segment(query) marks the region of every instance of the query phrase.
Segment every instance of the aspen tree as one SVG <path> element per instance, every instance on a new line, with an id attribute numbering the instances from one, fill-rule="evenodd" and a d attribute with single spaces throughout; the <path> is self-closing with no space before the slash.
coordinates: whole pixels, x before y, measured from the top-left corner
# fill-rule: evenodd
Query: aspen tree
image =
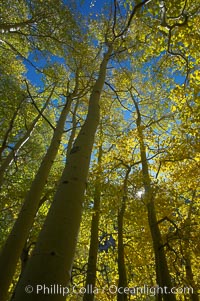
<path id="1" fill-rule="evenodd" d="M 163 288 L 163 294 L 159 291 L 158 296 L 158 300 L 160 301 L 164 299 L 164 301 L 176 301 L 175 295 L 171 293 L 172 284 L 165 253 L 164 249 L 162 245 L 162 238 L 158 224 L 156 215 L 156 211 L 154 201 L 154 193 L 149 173 L 149 169 L 146 152 L 146 149 L 141 120 L 142 122 L 140 110 L 138 104 L 133 95 L 131 95 L 136 111 L 136 115 L 137 117 L 136 122 L 139 144 L 141 160 L 142 168 L 142 176 L 144 188 L 144 200 L 147 207 L 148 215 L 148 221 L 152 238 L 153 246 L 155 257 L 157 283 L 162 290 Z M 167 288 L 167 292 L 164 291 L 164 288 Z"/>
<path id="2" fill-rule="evenodd" d="M 185 231 L 184 236 L 184 253 L 185 265 L 186 281 L 189 286 L 193 288 L 193 292 L 191 294 L 191 300 L 194 301 L 198 301 L 199 299 L 198 295 L 198 291 L 196 287 L 196 282 L 195 284 L 194 277 L 192 268 L 191 257 L 191 252 L 189 244 L 190 244 L 191 238 L 191 218 L 194 202 L 196 191 L 193 191 L 192 196 L 192 201 L 191 201 L 187 216 L 185 221 L 184 222 L 184 227 Z"/>
<path id="3" fill-rule="evenodd" d="M 100 113 L 99 101 L 106 75 L 107 65 L 113 48 L 111 43 L 101 63 L 98 77 L 95 83 L 90 97 L 87 117 L 76 139 L 69 156 L 52 204 L 43 227 L 41 231 L 32 256 L 29 261 L 19 284 L 17 288 L 14 300 L 41 300 L 46 300 L 47 296 L 42 292 L 37 294 L 37 284 L 44 283 L 48 288 L 55 283 L 65 288 L 69 283 L 71 275 L 71 270 L 75 251 L 81 219 L 83 200 L 87 181 L 87 177 L 92 149 L 96 130 L 99 123 Z M 62 294 L 52 294 L 48 296 L 48 300 L 65 300 L 66 296 Z M 28 285 L 32 285 L 34 289 L 33 294 L 27 294 L 24 288 Z"/>
<path id="4" fill-rule="evenodd" d="M 8 289 L 15 271 L 18 260 L 21 254 L 30 230 L 32 226 L 34 219 L 38 209 L 43 190 L 47 180 L 50 171 L 58 151 L 61 139 L 64 129 L 66 118 L 69 112 L 72 101 L 77 92 L 78 84 L 77 84 L 74 92 L 70 94 L 64 106 L 59 119 L 56 127 L 49 147 L 46 154 L 43 159 L 38 171 L 28 193 L 26 197 L 23 205 L 18 217 L 6 242 L 1 251 L 0 258 L 0 270 L 4 272 L 1 273 L 0 282 L 0 297 L 1 301 L 6 300 L 6 297 Z"/>
<path id="5" fill-rule="evenodd" d="M 127 168 L 124 180 L 123 187 L 123 193 L 122 202 L 121 206 L 118 211 L 118 218 L 117 216 L 118 224 L 118 271 L 119 277 L 118 286 L 118 290 L 121 286 L 123 289 L 127 287 L 127 277 L 125 264 L 124 255 L 124 241 L 123 236 L 124 218 L 124 214 L 126 209 L 126 205 L 128 190 L 128 177 L 131 170 L 131 167 L 127 166 Z M 118 301 L 127 301 L 127 294 L 123 293 L 120 292 L 122 291 L 118 291 L 117 298 Z"/>
<path id="6" fill-rule="evenodd" d="M 94 288 L 96 284 L 96 278 L 97 262 L 97 258 L 99 243 L 98 236 L 99 226 L 100 212 L 101 190 L 101 172 L 100 174 L 101 166 L 102 154 L 103 152 L 102 145 L 100 145 L 98 151 L 98 174 L 96 178 L 95 184 L 94 199 L 94 209 L 93 207 L 94 212 L 92 216 L 91 229 L 91 235 L 89 251 L 89 252 L 86 281 L 85 288 L 87 289 L 87 287 L 91 285 Z M 86 293 L 84 294 L 83 301 L 93 301 L 94 299 L 94 294 L 92 293 L 87 293 L 87 290 Z"/>

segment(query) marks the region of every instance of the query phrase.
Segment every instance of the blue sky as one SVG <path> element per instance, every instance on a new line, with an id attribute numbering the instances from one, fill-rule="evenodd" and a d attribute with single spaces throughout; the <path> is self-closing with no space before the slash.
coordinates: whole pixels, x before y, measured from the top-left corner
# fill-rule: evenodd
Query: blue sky
<path id="1" fill-rule="evenodd" d="M 96 14 L 99 14 L 103 8 L 107 3 L 108 6 L 111 2 L 111 0 L 74 0 L 76 4 L 81 13 L 85 16 L 89 16 L 89 15 L 94 18 L 95 18 Z M 26 74 L 28 79 L 31 81 L 33 85 L 39 86 L 43 86 L 42 81 L 42 77 L 43 77 L 42 73 L 38 72 L 28 61 L 24 60 L 24 63 L 27 69 L 27 73 Z M 42 68 L 44 68 L 47 63 L 47 61 L 44 57 L 40 51 L 35 50 L 34 53 L 30 54 L 28 59 L 38 68 L 42 70 Z M 177 73 L 172 75 L 175 79 L 175 81 L 178 85 L 183 83 L 185 78 L 184 78 L 177 69 Z M 64 59 L 54 55 L 51 55 L 51 63 L 56 62 L 60 63 L 64 63 Z M 73 0 L 67 0 L 65 2 L 68 6 Z"/>
<path id="2" fill-rule="evenodd" d="M 41 71 L 41 73 L 38 71 L 41 70 L 48 64 L 46 59 L 39 50 L 35 50 L 35 51 L 29 54 L 28 60 L 24 60 L 24 65 L 26 66 L 27 70 L 26 74 L 27 78 L 31 81 L 32 84 L 39 87 L 43 86 L 42 79 L 43 75 Z M 64 58 L 54 55 L 51 54 L 51 63 L 58 62 L 56 63 L 64 64 L 65 62 Z M 33 65 L 32 65 L 28 62 L 30 61 Z M 37 67 L 39 70 L 38 70 L 34 67 Z"/>
<path id="3" fill-rule="evenodd" d="M 42 71 L 42 67 L 43 69 L 47 63 L 46 59 L 43 57 L 41 52 L 36 50 L 35 49 L 34 53 L 30 53 L 28 59 L 29 60 L 24 60 L 24 63 L 27 69 L 26 75 L 33 85 L 40 87 L 43 86 L 42 81 L 42 77 L 43 77 L 42 73 L 38 72 L 34 66 L 35 66 Z M 82 0 L 84 1 L 78 0 L 74 0 L 75 3 L 76 3 L 77 7 L 84 16 L 89 16 L 89 15 L 94 18 L 95 18 L 96 14 L 101 12 L 102 9 L 105 4 L 109 4 L 111 0 Z M 62 59 L 62 58 L 55 56 L 51 55 L 51 62 L 57 62 L 64 63 Z M 63 2 L 67 4 L 67 5 L 71 5 L 70 4 L 73 0 L 67 0 Z M 33 65 L 30 64 L 29 61 L 33 63 Z"/>
<path id="4" fill-rule="evenodd" d="M 99 13 L 104 5 L 107 3 L 111 2 L 110 1 L 102 0 L 87 0 L 83 1 L 83 4 L 79 6 L 80 10 L 83 14 L 88 15 L 90 13 Z M 79 3 L 80 3 L 80 0 L 76 1 Z"/>

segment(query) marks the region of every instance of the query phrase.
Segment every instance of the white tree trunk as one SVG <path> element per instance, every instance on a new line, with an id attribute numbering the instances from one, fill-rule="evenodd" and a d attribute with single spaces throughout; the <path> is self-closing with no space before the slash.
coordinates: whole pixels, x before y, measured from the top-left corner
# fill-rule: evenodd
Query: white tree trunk
<path id="1" fill-rule="evenodd" d="M 18 261 L 32 225 L 39 206 L 40 199 L 50 171 L 59 148 L 60 142 L 62 136 L 67 115 L 69 111 L 72 100 L 71 96 L 62 111 L 50 145 L 37 173 L 29 191 L 27 195 L 24 203 L 18 217 L 8 238 L 4 246 L 1 251 L 0 258 L 0 269 L 1 273 L 0 278 L 0 300 L 2 301 L 6 300 L 7 292 L 13 276 L 15 272 L 16 266 Z"/>
<path id="2" fill-rule="evenodd" d="M 36 287 L 37 284 L 44 284 L 49 287 L 54 284 L 65 286 L 69 284 L 71 272 L 81 219 L 83 203 L 91 154 L 93 146 L 95 134 L 99 121 L 100 114 L 99 103 L 101 93 L 104 83 L 106 75 L 107 64 L 112 51 L 112 47 L 110 47 L 105 55 L 101 64 L 98 78 L 93 88 L 89 103 L 88 114 L 85 122 L 77 137 L 73 147 L 68 158 L 66 166 L 64 170 L 52 205 L 40 234 L 33 254 L 28 263 L 21 281 L 18 286 L 14 300 L 20 301 L 45 300 L 57 301 L 67 299 L 61 294 L 55 294 L 45 295 L 43 291 L 37 294 Z M 25 293 L 24 289 L 26 285 L 32 285 L 34 290 L 32 294 Z"/>

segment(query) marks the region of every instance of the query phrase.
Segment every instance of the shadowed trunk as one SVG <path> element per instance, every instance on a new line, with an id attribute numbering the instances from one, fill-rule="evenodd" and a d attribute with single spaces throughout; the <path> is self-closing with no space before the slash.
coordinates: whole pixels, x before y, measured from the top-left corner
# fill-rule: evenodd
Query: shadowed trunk
<path id="1" fill-rule="evenodd" d="M 185 265 L 185 269 L 187 285 L 193 288 L 193 292 L 190 292 L 190 295 L 191 301 L 199 301 L 198 292 L 197 288 L 196 287 L 196 283 L 195 283 L 192 269 L 191 258 L 191 250 L 190 246 L 191 238 L 191 218 L 194 200 L 195 196 L 195 192 L 193 192 L 192 199 L 192 201 L 190 205 L 188 215 L 186 219 L 184 224 L 184 228 L 185 230 L 183 236 L 184 234 L 183 240 L 184 238 L 184 253 Z"/>
<path id="2" fill-rule="evenodd" d="M 58 151 L 65 124 L 67 114 L 68 114 L 72 100 L 72 96 L 70 96 L 64 107 L 59 119 L 51 141 L 51 143 L 43 160 L 27 195 L 19 215 L 7 240 L 1 251 L 0 258 L 0 270 L 4 271 L 0 277 L 0 300 L 2 301 L 6 300 L 7 292 L 16 268 L 17 263 L 21 254 L 34 220 L 34 218 L 38 210 L 41 196 L 49 174 L 51 168 Z"/>
<path id="3" fill-rule="evenodd" d="M 157 283 L 161 289 L 158 292 L 157 300 L 172 301 L 176 301 L 175 295 L 170 292 L 172 286 L 171 279 L 167 263 L 165 252 L 163 246 L 162 239 L 160 231 L 157 220 L 155 207 L 154 200 L 154 194 L 151 183 L 149 172 L 148 162 L 147 158 L 146 151 L 144 136 L 142 127 L 141 116 L 138 104 L 133 95 L 131 95 L 136 109 L 137 117 L 136 123 L 137 127 L 138 138 L 140 147 L 140 153 L 142 165 L 142 171 L 144 190 L 145 191 L 144 195 L 144 199 L 147 207 L 148 215 L 148 221 L 152 238 L 155 257 Z"/>
<path id="4" fill-rule="evenodd" d="M 126 209 L 127 191 L 127 183 L 129 174 L 131 170 L 130 166 L 126 172 L 123 188 L 124 195 L 123 195 L 121 207 L 119 210 L 118 215 L 118 272 L 119 276 L 118 287 L 117 301 L 127 301 L 127 294 L 121 292 L 123 291 L 120 288 L 124 288 L 123 289 L 127 287 L 127 277 L 125 264 L 124 255 L 124 251 L 123 232 L 123 228 L 124 214 Z"/>
<path id="5" fill-rule="evenodd" d="M 98 235 L 99 222 L 100 214 L 100 210 L 101 188 L 101 184 L 100 182 L 101 176 L 100 172 L 97 176 L 95 183 L 94 202 L 94 206 L 93 210 L 94 210 L 92 217 L 91 230 L 91 235 L 89 252 L 88 263 L 87 273 L 86 280 L 85 288 L 90 287 L 94 290 L 96 283 L 96 276 L 97 260 L 98 248 L 99 244 Z M 93 301 L 94 299 L 94 294 L 92 293 L 85 293 L 83 299 L 83 301 Z M 99 147 L 98 162 L 98 169 L 101 169 L 102 147 L 102 146 Z"/>

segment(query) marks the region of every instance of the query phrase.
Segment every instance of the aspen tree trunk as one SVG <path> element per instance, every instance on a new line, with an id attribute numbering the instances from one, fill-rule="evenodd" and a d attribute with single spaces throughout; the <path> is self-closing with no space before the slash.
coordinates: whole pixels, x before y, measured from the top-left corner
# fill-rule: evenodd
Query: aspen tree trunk
<path id="1" fill-rule="evenodd" d="M 151 179 L 150 179 L 148 163 L 146 153 L 146 147 L 145 147 L 143 131 L 141 121 L 141 116 L 138 104 L 132 95 L 132 98 L 136 109 L 137 117 L 136 123 L 139 141 L 140 149 L 140 153 L 142 164 L 142 170 L 144 190 L 145 191 L 144 195 L 144 199 L 147 207 L 148 215 L 148 221 L 152 238 L 155 257 L 156 272 L 157 282 L 160 288 L 164 289 L 163 290 L 163 294 L 159 292 L 158 296 L 158 300 L 171 301 L 176 301 L 175 295 L 170 292 L 172 285 L 170 275 L 164 250 L 160 231 L 157 220 L 155 207 L 154 200 L 154 194 L 151 183 Z M 167 292 L 164 291 L 166 287 Z"/>
<path id="2" fill-rule="evenodd" d="M 94 212 L 92 216 L 91 231 L 91 235 L 89 252 L 88 263 L 86 281 L 85 288 L 90 287 L 95 288 L 96 282 L 97 257 L 98 251 L 99 242 L 98 237 L 98 233 L 100 215 L 100 211 L 101 189 L 101 181 L 100 183 L 101 175 L 101 168 L 102 148 L 102 144 L 99 148 L 98 159 L 98 165 L 99 173 L 96 178 L 96 183 L 94 195 L 94 209 L 93 207 Z M 85 293 L 83 299 L 83 301 L 93 301 L 94 299 L 94 294 L 92 293 Z"/>
<path id="3" fill-rule="evenodd" d="M 51 143 L 43 160 L 27 195 L 19 215 L 7 240 L 1 251 L 0 258 L 0 300 L 2 301 L 6 300 L 7 292 L 16 268 L 17 263 L 21 254 L 30 230 L 32 226 L 35 216 L 39 207 L 40 199 L 50 171 L 59 148 L 60 142 L 62 136 L 67 115 L 69 111 L 72 100 L 72 95 L 70 95 L 62 111 L 52 138 Z"/>
<path id="4" fill-rule="evenodd" d="M 191 301 L 199 301 L 198 290 L 197 290 L 193 275 L 191 261 L 190 254 L 186 254 L 185 259 L 186 263 L 185 261 L 186 267 L 185 265 L 186 274 L 186 278 L 188 285 L 189 283 L 189 288 L 192 288 L 193 290 L 193 292 L 190 292 L 190 295 Z"/>
<path id="5" fill-rule="evenodd" d="M 15 301 L 41 301 L 45 300 L 58 301 L 67 299 L 64 294 L 54 293 L 45 296 L 43 288 L 38 292 L 37 284 L 43 284 L 49 288 L 53 285 L 58 285 L 58 287 L 64 287 L 69 284 L 71 275 L 71 269 L 75 252 L 81 219 L 83 203 L 91 154 L 93 146 L 95 133 L 99 122 L 100 115 L 99 102 L 106 75 L 107 65 L 113 48 L 110 46 L 105 54 L 101 64 L 98 77 L 94 85 L 90 98 L 88 112 L 85 122 L 78 135 L 71 151 L 65 168 L 62 175 L 54 200 L 50 209 L 43 227 L 41 231 L 32 256 L 27 264 L 20 283 L 16 292 Z M 24 290 L 27 285 L 33 285 L 33 294 L 27 294 Z"/>
<path id="6" fill-rule="evenodd" d="M 20 281 L 19 280 L 22 276 L 26 265 L 30 257 L 29 251 L 31 246 L 35 245 L 33 243 L 28 245 L 27 244 L 27 240 L 23 249 L 20 257 L 21 263 L 21 273 L 20 273 L 17 285 L 16 285 L 11 298 L 10 301 L 13 301 L 14 296 Z M 71 132 L 70 135 L 67 147 L 67 154 L 69 153 L 72 147 L 72 143 L 75 136 L 76 130 L 76 113 L 79 103 L 79 101 L 77 101 L 77 102 L 74 109 L 72 120 L 73 127 Z M 39 205 L 39 209 L 43 204 L 48 198 L 48 195 L 55 189 L 51 189 L 53 190 L 47 192 L 40 200 Z"/>
<path id="7" fill-rule="evenodd" d="M 4 179 L 4 175 L 9 166 L 12 162 L 14 159 L 14 158 L 19 151 L 22 147 L 29 139 L 30 138 L 33 131 L 36 126 L 37 122 L 38 122 L 42 115 L 42 114 L 48 105 L 55 88 L 55 87 L 53 88 L 44 106 L 41 111 L 36 118 L 35 118 L 30 126 L 27 131 L 21 139 L 17 142 L 8 155 L 5 159 L 0 167 L 0 187 L 2 186 Z"/>
<path id="8" fill-rule="evenodd" d="M 184 226 L 185 231 L 184 234 L 184 252 L 185 252 L 184 256 L 185 262 L 185 266 L 186 280 L 188 285 L 193 288 L 193 294 L 192 292 L 190 293 L 191 301 L 199 301 L 198 292 L 194 279 L 192 268 L 191 260 L 191 256 L 190 254 L 191 250 L 190 246 L 191 236 L 191 216 L 193 207 L 193 203 L 195 196 L 195 192 L 194 192 L 192 197 L 192 201 L 190 205 L 188 215 L 185 221 Z"/>
<path id="9" fill-rule="evenodd" d="M 11 132 L 13 128 L 15 120 L 18 115 L 18 113 L 22 104 L 25 99 L 23 99 L 19 104 L 14 113 L 13 114 L 13 115 L 9 123 L 9 126 L 4 136 L 2 144 L 0 148 L 0 163 L 2 160 L 2 155 L 4 151 L 7 147 L 7 142 L 9 135 Z"/>
<path id="10" fill-rule="evenodd" d="M 123 228 L 124 214 L 126 209 L 127 191 L 127 183 L 129 174 L 131 170 L 130 166 L 126 172 L 123 188 L 124 194 L 122 200 L 122 204 L 120 210 L 119 208 L 118 217 L 118 272 L 119 276 L 118 287 L 117 301 L 127 301 L 127 294 L 121 292 L 123 291 L 119 289 L 127 287 L 127 277 L 125 264 L 124 255 L 124 249 L 123 232 Z"/>
<path id="11" fill-rule="evenodd" d="M 73 144 L 74 139 L 76 134 L 77 124 L 76 115 L 79 104 L 79 99 L 76 103 L 73 114 L 72 121 L 72 129 L 68 142 L 66 156 L 66 160 L 67 160 L 70 154 Z"/>

